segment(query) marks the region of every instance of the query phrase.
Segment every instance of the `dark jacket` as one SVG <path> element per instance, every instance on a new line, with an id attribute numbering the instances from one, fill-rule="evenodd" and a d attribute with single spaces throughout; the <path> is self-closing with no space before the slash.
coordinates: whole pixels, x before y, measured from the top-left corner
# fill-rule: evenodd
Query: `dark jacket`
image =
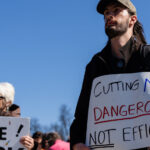
<path id="1" fill-rule="evenodd" d="M 117 59 L 112 55 L 110 46 L 109 42 L 103 50 L 95 55 L 89 63 L 86 68 L 84 79 L 81 92 L 79 98 L 76 109 L 75 114 L 75 118 L 71 126 L 70 131 L 70 135 L 71 149 L 74 144 L 81 143 L 85 143 L 86 135 L 87 118 L 90 96 L 92 84 L 94 78 L 104 75 L 113 74 L 127 73 L 144 72 L 149 72 L 150 70 L 150 46 L 146 45 L 142 45 L 136 50 L 134 47 L 134 43 L 131 43 L 131 40 L 126 47 L 123 48 L 126 49 L 122 51 L 122 55 L 125 57 L 121 60 Z M 118 67 L 117 65 L 119 61 L 123 62 L 123 67 Z M 140 149 L 143 150 L 145 149 Z"/>

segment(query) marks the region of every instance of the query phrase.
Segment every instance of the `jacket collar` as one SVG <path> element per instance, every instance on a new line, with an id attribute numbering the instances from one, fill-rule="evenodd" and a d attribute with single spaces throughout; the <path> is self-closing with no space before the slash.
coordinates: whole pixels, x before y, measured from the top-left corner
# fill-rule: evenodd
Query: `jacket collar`
<path id="1" fill-rule="evenodd" d="M 125 64 L 127 64 L 132 55 L 135 50 L 134 37 L 131 37 L 127 43 L 121 48 L 120 49 L 121 55 L 122 53 L 122 58 L 125 62 Z M 107 44 L 105 47 L 101 52 L 100 55 L 103 59 L 107 61 L 107 60 L 111 58 L 117 59 L 119 59 L 112 54 L 111 44 L 109 40 Z"/>

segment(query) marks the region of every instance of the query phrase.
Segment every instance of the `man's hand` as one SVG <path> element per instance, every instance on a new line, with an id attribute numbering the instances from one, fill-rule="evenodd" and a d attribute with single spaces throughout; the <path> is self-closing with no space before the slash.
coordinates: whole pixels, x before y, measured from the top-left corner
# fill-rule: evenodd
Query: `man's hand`
<path id="1" fill-rule="evenodd" d="M 34 145 L 34 141 L 33 138 L 32 138 L 29 136 L 23 136 L 22 138 L 21 136 L 20 143 L 22 144 L 29 150 L 31 150 L 32 149 Z"/>
<path id="2" fill-rule="evenodd" d="M 90 150 L 87 146 L 82 143 L 77 143 L 79 144 L 75 144 L 73 147 L 73 150 Z"/>

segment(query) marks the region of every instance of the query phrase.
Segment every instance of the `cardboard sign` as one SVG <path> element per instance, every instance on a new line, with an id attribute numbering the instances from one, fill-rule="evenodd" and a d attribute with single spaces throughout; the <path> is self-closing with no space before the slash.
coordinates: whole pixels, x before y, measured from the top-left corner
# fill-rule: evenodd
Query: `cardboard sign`
<path id="1" fill-rule="evenodd" d="M 127 150 L 141 148 L 150 146 L 150 72 L 144 72 L 142 73 L 122 74 L 108 75 L 102 76 L 94 79 L 92 87 L 90 100 L 89 105 L 88 119 L 87 126 L 86 140 L 86 144 L 90 149 L 103 150 L 101 149 L 110 150 Z"/>
<path id="2" fill-rule="evenodd" d="M 30 120 L 26 118 L 14 117 L 0 117 L 0 150 L 25 150 L 26 148 L 19 142 L 21 137 L 24 136 L 29 135 L 30 131 Z"/>

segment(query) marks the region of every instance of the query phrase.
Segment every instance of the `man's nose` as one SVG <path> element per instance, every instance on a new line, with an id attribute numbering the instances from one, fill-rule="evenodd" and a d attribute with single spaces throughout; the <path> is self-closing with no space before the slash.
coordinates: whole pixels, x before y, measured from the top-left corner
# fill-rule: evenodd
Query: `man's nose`
<path id="1" fill-rule="evenodd" d="M 114 17 L 114 13 L 111 11 L 106 14 L 108 15 L 105 15 L 105 22 L 113 18 Z"/>

